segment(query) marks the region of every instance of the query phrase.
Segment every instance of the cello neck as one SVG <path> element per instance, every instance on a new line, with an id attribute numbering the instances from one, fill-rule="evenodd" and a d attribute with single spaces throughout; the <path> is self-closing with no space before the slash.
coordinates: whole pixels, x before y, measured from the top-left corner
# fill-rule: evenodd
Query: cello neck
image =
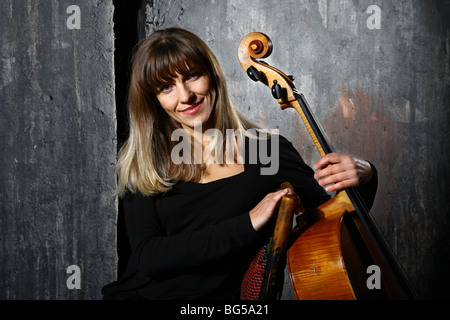
<path id="1" fill-rule="evenodd" d="M 334 149 L 328 139 L 324 131 L 316 119 L 309 106 L 303 94 L 297 92 L 296 88 L 291 86 L 292 91 L 293 90 L 296 100 L 290 103 L 289 106 L 293 108 L 297 111 L 301 118 L 319 153 L 321 157 L 329 153 L 334 152 Z"/>

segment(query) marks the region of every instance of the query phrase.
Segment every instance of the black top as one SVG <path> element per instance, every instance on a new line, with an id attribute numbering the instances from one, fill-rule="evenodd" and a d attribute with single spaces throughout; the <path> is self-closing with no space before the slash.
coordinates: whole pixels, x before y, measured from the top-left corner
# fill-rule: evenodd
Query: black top
<path id="1" fill-rule="evenodd" d="M 314 171 L 307 166 L 291 143 L 281 136 L 274 136 L 279 137 L 279 167 L 274 175 L 261 174 L 261 169 L 275 164 L 276 158 L 272 158 L 272 163 L 265 166 L 249 158 L 249 140 L 246 140 L 245 172 L 230 177 L 203 184 L 183 181 L 178 183 L 168 192 L 153 196 L 146 196 L 128 193 L 123 200 L 125 220 L 131 251 L 126 270 L 118 280 L 105 286 L 102 290 L 105 299 L 238 299 L 243 274 L 248 267 L 249 262 L 262 242 L 262 233 L 254 230 L 250 221 L 249 212 L 267 193 L 277 190 L 282 182 L 289 181 L 306 209 L 315 207 L 331 198 L 313 177 Z M 360 191 L 370 207 L 372 204 L 376 189 L 376 173 L 375 179 Z M 269 150 L 277 151 L 270 146 Z"/>

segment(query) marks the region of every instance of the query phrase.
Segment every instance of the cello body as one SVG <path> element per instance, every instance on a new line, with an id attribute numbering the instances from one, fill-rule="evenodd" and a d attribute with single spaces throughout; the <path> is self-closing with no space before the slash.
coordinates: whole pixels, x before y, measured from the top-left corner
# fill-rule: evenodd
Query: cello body
<path id="1" fill-rule="evenodd" d="M 291 283 L 296 298 L 300 300 L 308 300 L 325 299 L 342 300 L 355 299 L 356 296 L 348 276 L 346 265 L 343 255 L 343 246 L 341 242 L 341 231 L 343 220 L 343 215 L 348 212 L 347 206 L 347 202 L 335 197 L 330 201 L 319 207 L 309 214 L 313 215 L 310 225 L 301 233 L 297 237 L 288 250 L 288 266 Z"/>
<path id="2" fill-rule="evenodd" d="M 296 226 L 289 233 L 285 243 L 275 246 L 278 256 L 281 249 L 286 250 L 287 266 L 292 289 L 296 298 L 300 300 L 313 300 L 394 299 L 414 299 L 415 295 L 371 218 L 368 210 L 355 188 L 351 188 L 339 192 L 331 199 L 314 209 L 303 213 L 296 220 Z M 320 155 L 323 156 L 334 151 L 325 134 L 312 113 L 303 95 L 298 92 L 293 83 L 293 77 L 285 74 L 279 70 L 258 59 L 267 58 L 272 52 L 272 43 L 269 37 L 263 33 L 255 32 L 249 34 L 242 39 L 238 48 L 238 55 L 241 66 L 252 80 L 261 82 L 271 89 L 273 97 L 278 100 L 281 109 L 293 108 L 298 112 Z M 278 214 L 278 221 L 281 214 L 292 218 L 291 213 L 280 210 Z"/>
<path id="3" fill-rule="evenodd" d="M 399 299 L 406 298 L 403 293 L 389 283 L 382 285 L 377 282 L 375 277 L 372 282 L 367 273 L 368 267 L 377 265 L 357 228 L 358 218 L 353 209 L 352 205 L 345 192 L 341 191 L 334 197 L 310 212 L 305 213 L 308 217 L 302 216 L 296 227 L 291 233 L 292 241 L 287 252 L 287 260 L 290 282 L 297 300 L 344 300 L 367 299 Z"/>

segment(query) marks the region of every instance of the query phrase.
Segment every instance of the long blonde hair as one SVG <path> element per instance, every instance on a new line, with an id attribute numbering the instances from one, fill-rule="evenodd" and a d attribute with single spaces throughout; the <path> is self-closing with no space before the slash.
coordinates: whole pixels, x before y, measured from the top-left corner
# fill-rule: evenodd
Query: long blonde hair
<path id="1" fill-rule="evenodd" d="M 232 105 L 228 93 L 224 73 L 216 57 L 204 42 L 198 37 L 187 30 L 176 28 L 169 28 L 155 32 L 141 43 L 133 57 L 128 99 L 129 127 L 129 137 L 119 151 L 117 167 L 118 183 L 118 196 L 123 196 L 128 190 L 134 193 L 139 192 L 145 195 L 151 195 L 167 191 L 179 180 L 198 181 L 200 177 L 200 167 L 192 161 L 178 165 L 171 160 L 171 151 L 175 144 L 171 139 L 171 135 L 174 130 L 181 128 L 180 124 L 171 118 L 159 103 L 156 97 L 157 89 L 164 83 L 169 82 L 175 78 L 177 73 L 186 74 L 192 69 L 199 69 L 206 72 L 209 76 L 212 84 L 213 108 L 214 127 L 222 132 L 223 140 L 213 142 L 223 144 L 225 153 L 226 146 L 225 131 L 229 129 L 244 131 L 248 128 L 255 126 L 239 114 Z"/>

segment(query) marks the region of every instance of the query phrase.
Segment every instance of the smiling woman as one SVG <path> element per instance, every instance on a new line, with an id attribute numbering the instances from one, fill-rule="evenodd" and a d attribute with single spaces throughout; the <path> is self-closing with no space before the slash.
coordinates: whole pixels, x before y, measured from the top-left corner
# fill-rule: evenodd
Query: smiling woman
<path id="1" fill-rule="evenodd" d="M 232 105 L 229 98 L 224 74 L 215 56 L 202 40 L 190 32 L 182 29 L 170 28 L 154 33 L 141 43 L 134 57 L 128 99 L 130 134 L 119 153 L 117 169 L 118 177 L 118 194 L 122 197 L 125 221 L 131 252 L 126 270 L 118 280 L 107 285 L 102 290 L 105 299 L 239 299 L 243 276 L 252 259 L 267 240 L 267 225 L 282 197 L 287 194 L 299 195 L 305 208 L 313 208 L 330 198 L 314 177 L 314 171 L 305 164 L 291 143 L 281 136 L 272 134 L 265 138 L 265 133 L 239 114 Z M 369 202 L 373 201 L 376 179 L 365 181 L 358 178 L 366 176 L 360 170 L 372 171 L 371 166 L 361 168 L 354 166 L 354 158 L 335 154 L 333 158 L 333 175 L 347 177 L 355 184 L 365 183 Z M 192 148 L 183 148 L 183 162 L 173 161 L 172 152 L 177 149 L 177 140 L 172 138 L 174 133 L 183 136 Z M 219 163 L 207 157 L 195 162 L 199 148 L 201 155 L 209 154 L 233 160 Z M 276 170 L 268 170 L 268 159 L 277 158 Z M 278 190 L 283 181 L 292 181 L 293 188 Z M 325 158 L 319 166 L 329 164 Z M 238 149 L 244 156 L 240 162 Z"/>
<path id="2" fill-rule="evenodd" d="M 148 195 L 170 190 L 173 183 L 180 180 L 189 181 L 200 181 L 202 174 L 201 166 L 192 161 L 181 166 L 175 164 L 170 160 L 171 151 L 175 145 L 171 140 L 172 131 L 183 127 L 188 131 L 193 129 L 196 122 L 201 124 L 205 130 L 212 127 L 216 128 L 223 132 L 227 129 L 242 130 L 255 126 L 236 112 L 231 103 L 228 95 L 224 73 L 215 56 L 201 39 L 186 30 L 171 28 L 156 32 L 141 44 L 134 57 L 128 100 L 130 131 L 129 137 L 120 151 L 118 164 L 119 180 L 119 194 L 123 196 L 127 189 L 139 191 Z M 213 150 L 218 143 L 226 146 L 225 134 L 222 141 L 215 140 L 211 141 Z M 142 175 L 137 171 L 153 173 Z"/>

